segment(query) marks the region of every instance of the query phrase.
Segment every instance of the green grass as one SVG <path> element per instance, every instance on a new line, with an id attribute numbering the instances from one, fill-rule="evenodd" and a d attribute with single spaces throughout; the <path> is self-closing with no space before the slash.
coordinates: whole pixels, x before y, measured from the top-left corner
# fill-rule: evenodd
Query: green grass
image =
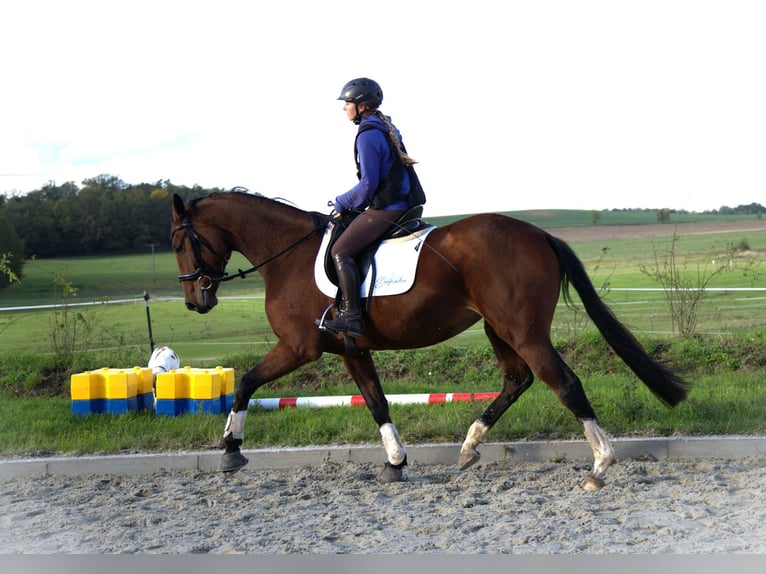
<path id="1" fill-rule="evenodd" d="M 203 450 L 220 448 L 226 415 L 190 414 L 174 417 L 155 416 L 147 412 L 118 415 L 102 414 L 79 417 L 70 414 L 70 402 L 62 398 L 21 399 L 0 402 L 0 437 L 3 455 L 92 454 L 131 452 L 155 452 L 171 450 Z M 731 434 L 756 435 L 766 432 L 766 390 L 760 373 L 750 372 L 731 377 L 710 374 L 696 378 L 691 398 L 675 409 L 666 408 L 632 377 L 622 374 L 599 374 L 590 376 L 585 382 L 586 390 L 603 427 L 614 436 L 653 436 Z M 250 410 L 245 429 L 245 448 L 326 444 L 378 444 L 379 433 L 367 409 L 359 407 L 334 407 L 323 409 L 287 409 L 278 411 Z M 491 431 L 489 441 L 539 440 L 583 438 L 577 422 L 544 384 L 537 382 L 506 414 Z M 409 444 L 425 442 L 462 442 L 468 427 L 486 405 L 481 403 L 451 403 L 443 405 L 391 405 L 391 415 L 404 441 Z"/>
<path id="2" fill-rule="evenodd" d="M 77 288 L 77 294 L 69 299 L 70 303 L 126 300 L 130 303 L 71 308 L 92 319 L 96 326 L 86 342 L 90 350 L 129 349 L 134 350 L 134 361 L 144 362 L 149 352 L 148 327 L 143 292 L 149 291 L 154 342 L 172 346 L 185 361 L 212 360 L 226 353 L 268 348 L 275 341 L 263 312 L 263 283 L 257 274 L 226 283 L 220 290 L 221 302 L 213 313 L 203 316 L 188 312 L 180 299 L 182 292 L 176 277 L 175 259 L 171 253 L 157 253 L 155 266 L 159 279 L 154 280 L 151 256 L 128 255 L 110 258 L 88 258 L 30 262 L 23 281 L 0 292 L 0 307 L 60 303 L 61 299 L 54 295 L 52 276 L 62 275 Z M 607 242 L 573 243 L 574 249 L 583 260 L 597 288 L 607 282 L 610 292 L 604 294 L 606 300 L 629 327 L 640 333 L 670 332 L 671 324 L 663 294 L 658 291 L 622 291 L 637 288 L 659 288 L 653 279 L 640 272 L 639 264 L 652 264 L 654 249 L 661 256 L 670 245 L 670 237 L 649 240 L 611 240 Z M 705 297 L 701 306 L 700 331 L 713 333 L 731 332 L 765 326 L 764 291 L 711 291 Z M 4 353 L 51 352 L 50 329 L 54 310 L 0 311 L 0 344 Z M 766 232 L 751 232 L 742 237 L 727 234 L 681 237 L 677 244 L 690 273 L 694 273 L 726 255 L 728 242 L 746 240 L 761 262 L 766 252 Z M 765 268 L 758 267 L 754 273 L 744 274 L 739 270 L 752 256 L 741 255 L 734 269 L 717 276 L 707 287 L 741 289 L 762 287 Z M 554 335 L 566 337 L 578 331 L 578 316 L 561 304 L 553 328 Z M 244 259 L 233 259 L 230 269 L 248 266 Z M 481 328 L 476 326 L 474 333 L 481 337 Z"/>
<path id="3" fill-rule="evenodd" d="M 668 236 L 649 238 L 611 239 L 604 241 L 577 242 L 572 244 L 579 257 L 585 261 L 597 261 L 604 260 L 612 263 L 629 264 L 646 263 L 652 260 L 654 251 L 661 255 L 671 246 L 672 236 Z M 726 255 L 731 245 L 737 246 L 742 241 L 747 243 L 752 251 L 763 252 L 766 248 L 766 232 L 749 230 L 738 233 L 727 233 L 688 235 L 679 234 L 676 247 L 690 259 L 695 259 L 702 263 L 711 263 L 713 258 L 720 259 Z"/>
<path id="4" fill-rule="evenodd" d="M 54 287 L 54 277 L 63 277 L 78 290 L 72 301 L 93 301 L 131 299 L 142 299 L 144 291 L 148 291 L 151 297 L 178 297 L 182 295 L 182 290 L 177 278 L 178 270 L 174 255 L 170 251 L 158 252 L 153 256 L 149 254 L 133 254 L 104 257 L 90 257 L 30 260 L 25 264 L 23 280 L 0 291 L 0 307 L 55 304 L 60 302 L 60 294 Z M 245 281 L 232 281 L 226 285 L 229 294 L 246 294 L 264 286 L 258 275 L 252 275 Z M 251 265 L 240 254 L 234 253 L 228 269 L 247 268 Z"/>
<path id="5" fill-rule="evenodd" d="M 653 436 L 730 434 L 755 435 L 766 432 L 766 387 L 763 383 L 763 370 L 766 365 L 766 329 L 746 336 L 684 340 L 651 339 L 642 341 L 650 353 L 674 365 L 692 384 L 690 398 L 673 410 L 664 406 L 628 370 L 595 335 L 587 335 L 560 347 L 560 352 L 578 374 L 603 427 L 613 436 Z M 0 440 L 3 455 L 73 454 L 205 449 L 219 449 L 226 415 L 192 414 L 168 418 L 145 412 L 122 415 L 98 414 L 80 417 L 70 414 L 71 401 L 64 397 L 5 397 L 0 403 Z M 500 374 L 487 345 L 441 346 L 421 351 L 378 352 L 375 356 L 384 389 L 387 394 L 497 391 L 500 387 Z M 245 425 L 246 448 L 324 444 L 378 443 L 380 435 L 367 409 L 358 407 L 338 407 L 322 409 L 288 409 L 276 412 L 252 408 Z M 500 441 L 581 438 L 579 425 L 545 384 L 537 380 L 492 430 L 489 441 Z M 407 444 L 423 442 L 460 442 L 473 419 L 486 407 L 486 403 L 453 403 L 444 405 L 391 405 L 392 418 Z M 359 394 L 338 358 L 329 355 L 257 391 L 255 398 Z M 241 373 L 261 355 L 242 354 L 229 356 L 225 363 Z"/>

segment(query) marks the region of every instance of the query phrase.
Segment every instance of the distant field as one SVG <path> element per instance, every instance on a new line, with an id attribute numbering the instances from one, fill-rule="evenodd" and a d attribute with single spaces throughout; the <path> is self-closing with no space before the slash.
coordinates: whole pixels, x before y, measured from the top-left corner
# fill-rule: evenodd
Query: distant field
<path id="1" fill-rule="evenodd" d="M 722 333 L 766 326 L 765 265 L 746 276 L 737 271 L 747 260 L 761 264 L 766 256 L 766 223 L 751 216 L 710 219 L 700 215 L 695 222 L 675 222 L 659 225 L 645 213 L 603 212 L 598 225 L 582 223 L 590 212 L 513 212 L 519 218 L 531 220 L 570 242 L 585 263 L 595 286 L 609 285 L 605 296 L 621 320 L 639 333 L 670 333 L 670 321 L 666 304 L 656 282 L 640 272 L 640 265 L 651 265 L 655 251 L 661 256 L 670 245 L 674 232 L 678 237 L 676 247 L 690 273 L 702 271 L 729 257 L 731 245 L 748 245 L 747 252 L 738 251 L 731 270 L 712 281 L 701 311 L 700 329 L 705 332 Z M 213 313 L 203 316 L 187 312 L 180 298 L 182 294 L 174 256 L 168 252 L 146 254 L 28 261 L 22 282 L 0 292 L 0 308 L 56 304 L 62 301 L 54 286 L 53 277 L 63 277 L 77 288 L 77 294 L 68 303 L 127 300 L 124 304 L 71 308 L 83 313 L 98 314 L 98 331 L 91 340 L 94 347 L 133 346 L 139 358 L 148 354 L 148 332 L 143 293 L 148 290 L 155 343 L 172 345 L 183 358 L 211 358 L 235 351 L 261 349 L 275 343 L 263 312 L 263 284 L 258 274 L 224 284 L 219 292 L 223 300 Z M 49 334 L 53 309 L 0 311 L 0 353 L 47 352 L 50 348 Z M 582 317 L 561 305 L 554 326 L 554 335 L 568 336 L 584 327 Z M 480 326 L 454 340 L 452 345 L 484 340 Z M 623 220 L 623 225 L 606 225 L 612 215 L 644 215 L 645 223 Z M 230 271 L 251 266 L 236 253 L 229 266 Z M 433 223 L 445 226 L 447 218 L 432 218 Z"/>
<path id="2" fill-rule="evenodd" d="M 604 227 L 630 225 L 649 225 L 658 223 L 655 210 L 643 211 L 604 210 L 599 211 L 577 210 L 553 210 L 530 210 L 505 212 L 505 214 L 534 224 L 547 229 L 567 227 Z M 726 215 L 691 213 L 671 213 L 668 222 L 661 225 L 670 226 L 681 223 L 703 223 L 715 221 L 732 223 L 752 221 L 757 218 L 752 215 Z M 438 225 L 445 225 L 453 221 L 466 217 L 466 215 L 459 215 L 429 218 L 426 211 L 426 218 Z M 599 220 L 594 224 L 593 217 L 595 212 Z"/>

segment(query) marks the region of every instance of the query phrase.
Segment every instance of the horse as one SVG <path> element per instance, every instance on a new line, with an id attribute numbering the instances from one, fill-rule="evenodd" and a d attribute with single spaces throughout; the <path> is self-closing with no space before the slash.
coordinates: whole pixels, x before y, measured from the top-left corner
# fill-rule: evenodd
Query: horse
<path id="1" fill-rule="evenodd" d="M 599 424 L 578 377 L 555 350 L 549 334 L 559 297 L 571 304 L 570 286 L 574 287 L 589 316 L 613 351 L 660 400 L 671 408 L 686 399 L 688 382 L 649 355 L 596 292 L 580 259 L 566 242 L 530 223 L 495 213 L 476 214 L 433 229 L 425 238 L 413 286 L 404 294 L 371 297 L 367 307 L 364 332 L 349 345 L 342 335 L 321 330 L 315 322 L 334 302 L 319 290 L 314 279 L 314 261 L 331 216 L 305 211 L 287 203 L 237 189 L 195 198 L 186 203 L 175 193 L 172 199 L 171 244 L 175 254 L 187 309 L 205 315 L 217 305 L 217 292 L 222 282 L 258 270 L 265 285 L 265 313 L 278 342 L 238 382 L 225 426 L 220 471 L 233 472 L 249 463 L 241 451 L 249 400 L 258 388 L 330 353 L 340 356 L 379 428 L 387 459 L 377 478 L 384 483 L 404 480 L 403 469 L 407 463 L 406 449 L 390 417 L 389 408 L 370 352 L 376 350 L 413 349 L 434 345 L 455 336 L 480 321 L 502 372 L 502 390 L 470 426 L 458 455 L 458 467 L 464 471 L 480 459 L 479 449 L 494 424 L 539 376 L 578 421 L 593 454 L 593 465 L 581 485 L 587 492 L 602 489 L 606 471 L 616 460 L 614 448 Z M 241 253 L 254 267 L 231 276 L 225 268 L 233 251 Z"/>

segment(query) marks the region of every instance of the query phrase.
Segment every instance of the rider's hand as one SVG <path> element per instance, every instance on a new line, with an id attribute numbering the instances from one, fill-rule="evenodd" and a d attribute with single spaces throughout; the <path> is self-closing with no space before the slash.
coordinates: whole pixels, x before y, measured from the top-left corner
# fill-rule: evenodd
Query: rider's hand
<path id="1" fill-rule="evenodd" d="M 332 220 L 336 220 L 341 218 L 344 212 L 345 211 L 341 208 L 340 212 L 336 207 L 335 204 L 331 199 L 330 201 L 328 201 L 327 205 L 332 208 L 330 213 L 330 217 Z"/>

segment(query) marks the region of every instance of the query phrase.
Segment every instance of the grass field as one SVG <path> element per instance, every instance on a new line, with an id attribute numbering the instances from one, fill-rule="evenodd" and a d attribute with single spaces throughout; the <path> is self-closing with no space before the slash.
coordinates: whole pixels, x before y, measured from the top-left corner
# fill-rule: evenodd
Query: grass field
<path id="1" fill-rule="evenodd" d="M 76 294 L 67 298 L 69 318 L 84 317 L 93 329 L 78 336 L 90 349 L 134 349 L 135 361 L 144 360 L 150 352 L 144 290 L 150 294 L 150 311 L 154 342 L 172 346 L 185 361 L 213 361 L 230 352 L 261 352 L 275 341 L 263 313 L 263 284 L 258 274 L 224 284 L 219 291 L 222 300 L 214 312 L 203 316 L 188 312 L 180 299 L 182 295 L 174 256 L 166 253 L 28 261 L 22 281 L 0 292 L 0 308 L 62 304 L 64 300 L 54 278 L 62 278 L 76 287 Z M 685 272 L 693 277 L 709 272 L 734 252 L 731 268 L 712 279 L 700 306 L 699 332 L 723 334 L 766 326 L 766 284 L 761 263 L 766 256 L 766 230 L 744 232 L 679 236 L 675 244 Z M 672 326 L 667 304 L 657 282 L 641 271 L 641 265 L 651 266 L 655 253 L 661 258 L 671 245 L 672 236 L 644 238 L 620 238 L 570 243 L 584 262 L 595 284 L 621 320 L 639 334 L 671 334 Z M 33 308 L 0 311 L 0 353 L 51 352 L 51 322 L 61 319 L 62 309 Z M 568 338 L 588 326 L 581 313 L 560 303 L 553 329 L 554 337 Z M 555 229 L 585 216 L 588 212 L 560 212 L 558 219 L 549 213 L 547 226 L 555 233 Z M 474 339 L 485 341 L 479 324 L 449 344 L 463 344 Z M 251 264 L 235 253 L 228 269 L 248 268 Z M 731 248 L 743 242 L 750 248 L 746 254 Z"/>
<path id="2" fill-rule="evenodd" d="M 594 213 L 598 214 L 596 226 L 645 225 L 658 223 L 656 210 L 603 210 L 595 212 L 586 210 L 565 210 L 551 209 L 549 210 L 530 210 L 506 212 L 507 215 L 529 222 L 547 229 L 551 229 L 567 227 L 594 227 Z M 729 221 L 746 221 L 754 219 L 754 215 L 728 215 L 724 216 L 708 213 L 671 213 L 666 224 L 670 226 L 680 223 L 701 223 L 725 219 Z M 466 215 L 453 215 L 431 219 L 436 225 L 444 225 L 453 221 L 466 217 Z"/>
<path id="3" fill-rule="evenodd" d="M 0 452 L 6 455 L 58 452 L 89 453 L 219 447 L 225 415 L 187 415 L 168 419 L 147 414 L 71 416 L 67 373 L 103 367 L 145 365 L 151 352 L 143 292 L 148 290 L 154 342 L 177 350 L 183 365 L 210 367 L 220 364 L 234 367 L 239 376 L 276 342 L 264 315 L 263 285 L 258 274 L 224 284 L 219 305 L 211 314 L 198 315 L 185 309 L 173 254 L 147 254 L 29 261 L 22 282 L 0 292 L 0 385 L 5 399 L 0 402 Z M 581 311 L 560 304 L 553 327 L 554 343 L 581 378 L 604 427 L 612 434 L 651 436 L 678 434 L 761 434 L 766 426 L 766 385 L 762 385 L 766 358 L 766 311 L 762 261 L 766 256 L 766 230 L 736 230 L 732 232 L 679 235 L 674 246 L 684 273 L 702 273 L 716 262 L 733 256 L 730 269 L 714 278 L 700 304 L 699 338 L 685 341 L 673 335 L 666 301 L 656 282 L 640 270 L 672 246 L 672 232 L 663 236 L 622 238 L 612 234 L 590 241 L 569 240 L 596 284 L 617 315 L 655 355 L 671 363 L 694 382 L 691 398 L 672 411 L 659 403 L 613 355 Z M 480 324 L 451 340 L 426 350 L 376 353 L 376 362 L 386 393 L 478 392 L 499 390 L 500 376 Z M 378 431 L 365 408 L 257 412 L 247 420 L 246 447 L 379 441 Z M 492 431 L 491 440 L 581 437 L 577 423 L 545 385 L 535 384 Z M 392 416 L 407 443 L 422 441 L 459 441 L 484 405 L 455 403 L 441 407 L 392 405 Z M 256 397 L 357 394 L 357 390 L 337 357 L 327 356 L 257 391 Z M 77 349 L 72 364 L 59 365 L 51 334 L 61 323 L 80 327 L 73 336 Z M 546 226 L 555 232 L 554 220 L 576 229 L 574 214 L 556 220 L 548 212 Z M 63 303 L 61 280 L 77 288 L 64 307 L 44 307 Z M 251 265 L 235 254 L 229 270 Z"/>

